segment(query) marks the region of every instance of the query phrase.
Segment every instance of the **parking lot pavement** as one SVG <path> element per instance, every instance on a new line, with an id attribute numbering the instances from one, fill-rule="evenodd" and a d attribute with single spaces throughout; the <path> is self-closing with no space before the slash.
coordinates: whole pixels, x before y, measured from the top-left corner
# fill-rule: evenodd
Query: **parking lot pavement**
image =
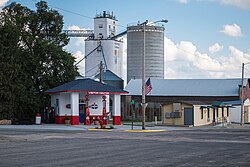
<path id="1" fill-rule="evenodd" d="M 44 125 L 0 126 L 0 167 L 19 166 L 30 166 L 34 167 L 49 166 L 73 166 L 106 167 L 112 166 L 125 167 L 152 166 L 156 167 L 171 166 L 196 166 L 200 167 L 229 166 L 244 166 L 248 167 L 250 163 L 250 152 L 249 148 L 250 142 L 250 128 L 237 126 L 224 128 L 204 127 L 194 127 L 190 128 L 178 127 L 150 127 L 156 129 L 169 129 L 171 130 L 154 133 L 137 133 L 125 132 L 122 130 L 132 128 L 129 126 L 119 126 L 114 130 L 106 132 L 102 131 L 91 131 L 87 129 L 91 127 L 82 125 L 76 126 L 54 125 Z"/>

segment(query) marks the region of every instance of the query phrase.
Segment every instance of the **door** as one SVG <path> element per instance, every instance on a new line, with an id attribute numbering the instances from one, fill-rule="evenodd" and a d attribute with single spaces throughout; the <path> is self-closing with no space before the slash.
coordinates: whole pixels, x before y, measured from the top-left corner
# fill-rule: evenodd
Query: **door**
<path id="1" fill-rule="evenodd" d="M 79 106 L 79 121 L 80 123 L 84 123 L 85 119 L 85 111 L 86 111 L 85 107 L 85 103 L 80 103 Z"/>
<path id="2" fill-rule="evenodd" d="M 184 125 L 193 125 L 193 108 L 184 108 Z"/>
<path id="3" fill-rule="evenodd" d="M 55 115 L 58 116 L 60 112 L 59 109 L 59 99 L 56 99 L 55 111 Z"/>
<path id="4" fill-rule="evenodd" d="M 215 116 L 216 112 L 215 108 L 213 108 L 213 122 L 215 122 L 216 118 L 216 114 Z"/>

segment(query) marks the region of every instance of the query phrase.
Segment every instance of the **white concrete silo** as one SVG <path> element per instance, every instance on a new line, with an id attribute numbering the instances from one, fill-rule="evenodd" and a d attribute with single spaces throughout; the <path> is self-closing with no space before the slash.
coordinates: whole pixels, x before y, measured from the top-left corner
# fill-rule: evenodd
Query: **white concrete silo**
<path id="1" fill-rule="evenodd" d="M 147 25 L 145 27 L 145 78 L 164 79 L 164 32 L 165 28 L 163 26 Z M 143 26 L 141 25 L 134 25 L 132 26 L 128 26 L 127 29 L 127 82 L 128 82 L 132 79 L 138 79 L 142 78 L 142 62 L 144 35 L 143 30 Z"/>
<path id="2" fill-rule="evenodd" d="M 99 73 L 99 65 L 101 60 L 104 64 L 106 59 L 107 67 L 108 69 L 117 75 L 122 78 L 123 76 L 123 70 L 122 66 L 123 62 L 123 41 L 121 40 L 113 39 L 111 38 L 118 34 L 116 34 L 118 30 L 117 21 L 115 16 L 111 13 L 104 11 L 102 12 L 104 13 L 97 15 L 94 19 L 94 35 L 93 37 L 89 37 L 85 42 L 85 55 L 86 55 L 94 50 L 98 45 L 99 45 L 100 41 L 103 49 L 103 54 L 100 49 L 95 50 L 91 55 L 89 55 L 85 61 L 85 75 L 86 77 L 90 77 L 94 76 Z M 104 61 L 103 55 L 104 53 L 105 59 Z"/>

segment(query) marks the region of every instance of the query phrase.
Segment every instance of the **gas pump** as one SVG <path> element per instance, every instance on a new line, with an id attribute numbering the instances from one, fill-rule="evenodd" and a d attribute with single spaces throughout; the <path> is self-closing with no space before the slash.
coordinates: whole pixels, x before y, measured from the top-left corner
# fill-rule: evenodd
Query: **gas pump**
<path id="1" fill-rule="evenodd" d="M 86 117 L 85 115 L 85 120 L 84 124 L 86 125 L 90 125 L 90 117 L 89 104 L 89 95 L 86 95 L 85 97 L 86 109 L 85 113 Z"/>
<path id="2" fill-rule="evenodd" d="M 107 125 L 107 118 L 106 105 L 106 96 L 104 96 L 106 95 L 102 96 L 103 101 L 102 99 L 103 103 L 103 124 L 106 125 Z"/>
<path id="3" fill-rule="evenodd" d="M 55 112 L 54 107 L 45 107 L 43 117 L 43 122 L 46 123 L 54 123 L 55 121 Z"/>

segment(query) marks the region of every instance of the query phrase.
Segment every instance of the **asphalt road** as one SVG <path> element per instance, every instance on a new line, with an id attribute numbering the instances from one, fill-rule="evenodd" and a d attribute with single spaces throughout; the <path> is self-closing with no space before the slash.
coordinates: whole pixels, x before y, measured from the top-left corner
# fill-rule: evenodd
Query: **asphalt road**
<path id="1" fill-rule="evenodd" d="M 47 166 L 68 166 L 91 167 L 111 167 L 152 166 L 156 167 L 161 166 L 203 166 L 250 166 L 250 128 L 238 129 L 218 128 L 220 129 L 195 129 L 179 131 L 171 131 L 156 133 L 130 133 L 118 131 L 109 132 L 95 131 L 74 131 L 52 130 L 32 130 L 0 129 L 0 167 L 19 166 L 30 166 L 34 167 Z"/>

